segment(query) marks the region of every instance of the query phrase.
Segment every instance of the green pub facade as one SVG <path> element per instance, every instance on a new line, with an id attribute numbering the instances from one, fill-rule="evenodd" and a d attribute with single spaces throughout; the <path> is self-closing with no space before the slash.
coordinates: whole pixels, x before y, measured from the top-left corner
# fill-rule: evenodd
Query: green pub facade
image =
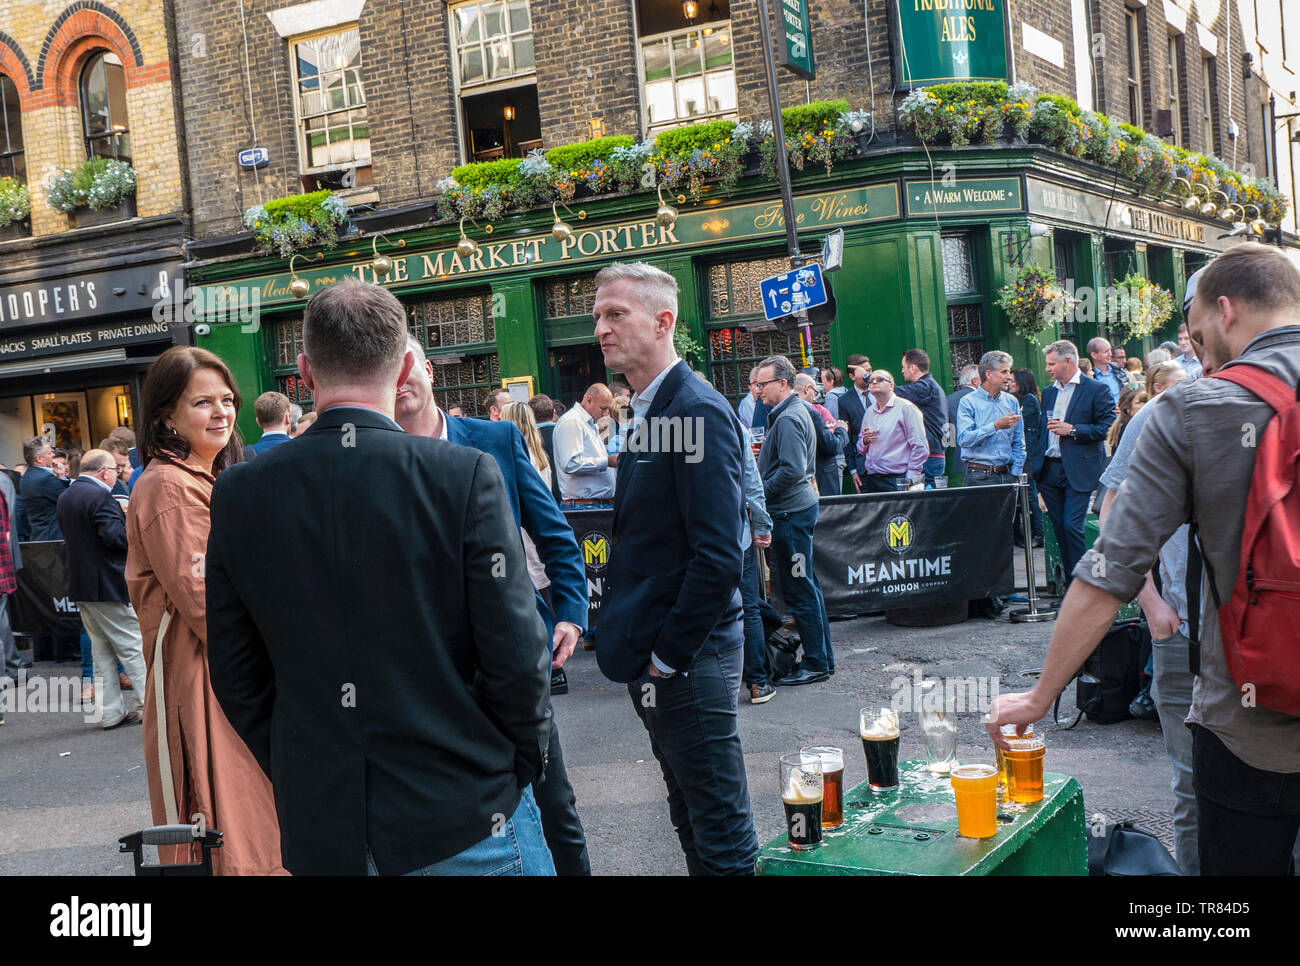
<path id="1" fill-rule="evenodd" d="M 1041 346 L 1061 336 L 1082 346 L 1099 332 L 1088 294 L 1136 270 L 1172 291 L 1179 306 L 1187 274 L 1236 239 L 1222 239 L 1223 224 L 1186 213 L 1178 204 L 1142 196 L 1111 171 L 1033 145 L 1011 144 L 927 152 L 902 144 L 794 178 L 797 231 L 805 255 L 816 255 L 824 235 L 844 229 L 843 268 L 830 276 L 838 304 L 836 323 L 809 346 L 764 324 L 758 282 L 788 269 L 780 199 L 773 182 L 750 176 L 729 198 L 707 189 L 697 203 L 684 204 L 671 227 L 656 223 L 654 194 L 575 200 L 586 216 L 563 243 L 552 236 L 549 210 L 500 218 L 490 234 L 465 226 L 480 247 L 470 258 L 457 254 L 458 224 L 429 221 L 431 206 L 370 216 L 320 261 L 298 256 L 293 274 L 283 259 L 250 257 L 246 237 L 191 244 L 190 281 L 197 342 L 230 363 L 245 399 L 275 388 L 311 409 L 311 399 L 296 370 L 304 302 L 289 291 L 294 274 L 309 283 L 311 294 L 347 275 L 387 285 L 406 307 L 411 333 L 422 340 L 434 365 L 436 400 L 479 415 L 484 395 L 508 378 L 533 377 L 532 389 L 573 404 L 589 383 L 609 378 L 593 334 L 594 274 L 612 261 L 644 260 L 672 274 L 680 286 L 679 321 L 703 349 L 703 358 L 692 360 L 734 404 L 745 394 L 749 367 L 771 353 L 788 354 L 798 365 L 838 365 L 858 351 L 896 374 L 902 352 L 916 346 L 929 352 L 935 377 L 950 390 L 957 372 L 989 349 L 1001 348 L 1045 379 Z M 1035 344 L 1013 333 L 995 303 L 997 290 L 1029 262 L 1052 267 L 1081 304 Z M 1176 311 L 1163 334 L 1128 346 L 1134 353 L 1174 334 L 1182 316 Z M 372 245 L 393 260 L 387 277 L 374 275 Z M 249 404 L 239 418 L 245 439 L 258 437 Z"/>

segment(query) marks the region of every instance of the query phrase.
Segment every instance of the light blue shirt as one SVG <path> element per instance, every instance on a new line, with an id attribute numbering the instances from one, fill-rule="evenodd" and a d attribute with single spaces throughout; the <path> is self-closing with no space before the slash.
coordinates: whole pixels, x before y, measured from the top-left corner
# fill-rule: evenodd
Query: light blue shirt
<path id="1" fill-rule="evenodd" d="M 757 535 L 766 535 L 772 532 L 773 522 L 766 509 L 765 496 L 761 478 L 753 452 L 753 438 L 748 428 L 744 429 L 745 451 L 743 459 L 743 483 L 745 499 L 750 517 L 750 525 L 743 530 L 742 552 L 748 549 L 752 542 L 751 532 Z"/>
<path id="2" fill-rule="evenodd" d="M 1044 413 L 1044 430 L 1047 434 L 1047 442 L 1045 455 L 1050 458 L 1060 458 L 1060 437 L 1046 429 L 1047 421 L 1051 419 L 1064 420 L 1066 413 L 1075 390 L 1082 376 L 1081 371 L 1076 371 L 1069 381 L 1063 387 L 1058 383 L 1054 383 L 1058 389 L 1053 410 L 1049 413 Z"/>
<path id="3" fill-rule="evenodd" d="M 1189 526 L 1183 523 L 1160 549 L 1158 557 L 1161 570 L 1161 598 L 1179 614 L 1180 632 L 1186 636 L 1189 629 L 1187 623 L 1188 604 L 1185 585 L 1188 554 Z M 1118 491 L 1128 472 L 1131 460 L 1138 446 L 1144 424 L 1154 411 L 1156 399 L 1146 404 L 1132 417 L 1106 469 L 1100 477 L 1100 483 L 1108 489 Z"/>
<path id="4" fill-rule="evenodd" d="M 1127 376 L 1122 376 L 1120 370 L 1111 363 L 1104 374 L 1095 367 L 1094 371 L 1096 380 L 1107 386 L 1112 396 L 1113 402 L 1117 405 L 1123 388 L 1128 383 Z"/>
<path id="5" fill-rule="evenodd" d="M 742 424 L 747 428 L 752 428 L 752 422 L 756 404 L 755 398 L 750 391 L 741 401 L 738 407 L 738 416 Z"/>
<path id="6" fill-rule="evenodd" d="M 1179 356 L 1175 360 L 1181 365 L 1185 372 L 1188 380 L 1193 380 L 1203 376 L 1203 367 L 1194 354 L 1190 359 L 1185 356 Z"/>
<path id="7" fill-rule="evenodd" d="M 997 466 L 1010 464 L 1012 475 L 1019 477 L 1024 464 L 1026 453 L 1022 420 L 1007 429 L 995 429 L 994 422 L 1006 415 L 1020 415 L 1020 405 L 1015 396 L 1004 390 L 994 397 L 981 386 L 960 400 L 957 416 L 957 441 L 960 447 L 963 460 Z"/>

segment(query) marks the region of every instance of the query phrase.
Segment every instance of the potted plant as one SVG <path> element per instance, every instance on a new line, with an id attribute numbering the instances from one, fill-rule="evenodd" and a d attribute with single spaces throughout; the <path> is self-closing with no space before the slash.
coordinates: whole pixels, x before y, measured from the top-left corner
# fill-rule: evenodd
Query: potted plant
<path id="1" fill-rule="evenodd" d="M 1159 330 L 1168 322 L 1173 310 L 1173 296 L 1169 291 L 1134 272 L 1107 289 L 1106 296 L 1098 307 L 1099 320 L 1106 335 L 1115 344 L 1143 338 Z"/>
<path id="2" fill-rule="evenodd" d="M 77 228 L 116 222 L 135 217 L 136 172 L 128 163 L 110 159 L 95 158 L 86 160 L 72 169 L 53 169 L 43 183 L 47 203 L 51 208 L 69 215 Z"/>
<path id="3" fill-rule="evenodd" d="M 1068 299 L 1063 287 L 1050 270 L 1036 264 L 1028 264 L 1021 268 L 1015 280 L 1004 285 L 999 290 L 996 304 L 1006 312 L 1011 329 L 1035 343 L 1039 341 L 1038 337 L 1052 325 L 1060 321 L 1068 307 Z"/>
<path id="4" fill-rule="evenodd" d="M 274 200 L 248 209 L 244 216 L 244 224 L 253 231 L 256 251 L 260 254 L 276 253 L 284 259 L 308 248 L 332 248 L 338 243 L 339 229 L 347 220 L 349 208 L 345 202 L 327 189 Z"/>
<path id="5" fill-rule="evenodd" d="M 25 184 L 12 178 L 0 178 L 0 240 L 22 237 L 30 235 L 30 225 L 28 221 L 31 206 L 29 190 Z"/>

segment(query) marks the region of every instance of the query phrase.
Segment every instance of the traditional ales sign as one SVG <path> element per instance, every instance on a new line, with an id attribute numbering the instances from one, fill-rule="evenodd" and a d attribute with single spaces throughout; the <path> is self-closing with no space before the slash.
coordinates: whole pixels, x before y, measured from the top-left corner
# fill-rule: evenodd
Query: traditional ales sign
<path id="1" fill-rule="evenodd" d="M 890 0 L 896 86 L 900 90 L 946 82 L 1007 80 L 1007 21 L 1004 0 Z"/>

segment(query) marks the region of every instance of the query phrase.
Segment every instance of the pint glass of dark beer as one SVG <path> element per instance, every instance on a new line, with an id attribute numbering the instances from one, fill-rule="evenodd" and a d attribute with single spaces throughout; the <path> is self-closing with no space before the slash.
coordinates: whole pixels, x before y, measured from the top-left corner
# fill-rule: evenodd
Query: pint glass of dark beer
<path id="1" fill-rule="evenodd" d="M 860 733 L 867 763 L 869 785 L 875 791 L 891 789 L 898 787 L 899 720 L 897 712 L 889 708 L 880 708 L 878 715 L 875 709 L 863 708 L 860 712 Z"/>
<path id="2" fill-rule="evenodd" d="M 843 749 L 831 746 L 810 746 L 800 750 L 802 755 L 818 757 L 822 764 L 823 786 L 823 798 L 821 824 L 824 830 L 839 828 L 843 823 L 844 816 L 843 781 L 844 764 Z"/>
<path id="3" fill-rule="evenodd" d="M 780 760 L 780 775 L 783 803 L 787 823 L 789 844 L 792 849 L 803 850 L 817 847 L 822 842 L 822 820 L 823 780 L 821 759 L 815 755 L 797 753 L 782 756 Z"/>

